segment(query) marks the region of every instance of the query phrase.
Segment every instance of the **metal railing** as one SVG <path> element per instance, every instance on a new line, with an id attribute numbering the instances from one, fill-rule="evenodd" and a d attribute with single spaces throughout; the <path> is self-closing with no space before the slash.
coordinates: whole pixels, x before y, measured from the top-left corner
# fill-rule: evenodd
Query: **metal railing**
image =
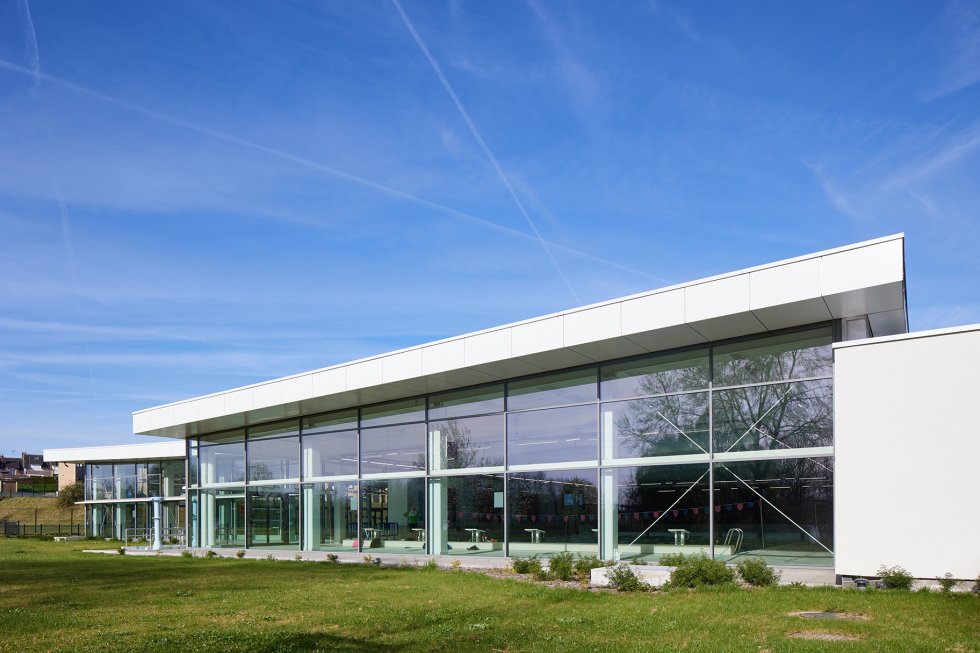
<path id="1" fill-rule="evenodd" d="M 154 529 L 151 527 L 136 527 L 124 529 L 124 543 L 127 547 L 132 542 L 144 541 L 152 543 L 154 535 Z M 161 529 L 161 540 L 163 544 L 176 544 L 182 546 L 186 545 L 185 529 L 175 527 Z"/>
<path id="2" fill-rule="evenodd" d="M 11 537 L 54 536 L 84 536 L 84 526 L 81 524 L 67 525 L 63 524 L 32 524 L 22 523 L 18 521 L 5 521 L 0 522 L 0 534 Z"/>

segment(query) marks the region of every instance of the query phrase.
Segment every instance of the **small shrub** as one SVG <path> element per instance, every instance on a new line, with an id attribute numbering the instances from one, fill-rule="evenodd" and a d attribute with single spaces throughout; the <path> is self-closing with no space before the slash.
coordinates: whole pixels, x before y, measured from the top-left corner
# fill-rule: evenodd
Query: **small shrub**
<path id="1" fill-rule="evenodd" d="M 126 550 L 125 547 L 121 546 L 117 549 L 119 555 L 124 555 L 126 554 Z"/>
<path id="2" fill-rule="evenodd" d="M 236 558 L 240 559 L 244 558 L 246 554 L 246 550 L 238 550 L 235 554 Z"/>
<path id="3" fill-rule="evenodd" d="M 461 568 L 461 561 L 458 559 L 454 559 L 451 563 L 451 568 L 454 570 L 460 570 Z M 436 561 L 432 561 L 433 563 Z"/>
<path id="4" fill-rule="evenodd" d="M 937 581 L 943 593 L 949 593 L 957 585 L 957 581 L 949 571 L 942 577 L 937 577 Z"/>
<path id="5" fill-rule="evenodd" d="M 372 564 L 373 559 L 371 555 L 367 554 L 368 555 L 363 555 L 363 561 L 365 565 L 369 565 Z"/>
<path id="6" fill-rule="evenodd" d="M 976 580 L 971 588 L 971 593 L 976 594 L 980 595 L 980 574 L 978 574 L 978 576 Z"/>
<path id="7" fill-rule="evenodd" d="M 612 568 L 608 573 L 609 585 L 620 592 L 630 592 L 645 591 L 649 589 L 649 585 L 639 579 L 629 566 L 624 563 Z"/>
<path id="8" fill-rule="evenodd" d="M 378 557 L 379 558 L 374 558 L 371 563 L 375 566 L 380 567 L 382 563 L 382 560 Z"/>
<path id="9" fill-rule="evenodd" d="M 522 574 L 535 574 L 541 570 L 541 561 L 535 556 L 531 556 L 527 558 L 515 557 L 512 560 L 512 567 L 515 573 Z"/>
<path id="10" fill-rule="evenodd" d="M 538 568 L 534 571 L 533 576 L 535 580 L 540 581 L 549 581 L 555 579 L 554 575 L 547 570 L 542 568 L 539 563 Z"/>
<path id="11" fill-rule="evenodd" d="M 194 554 L 189 550 L 184 549 L 181 553 L 181 557 L 186 558 L 193 558 Z"/>
<path id="12" fill-rule="evenodd" d="M 218 555 L 216 551 L 210 549 L 206 552 L 205 557 L 208 558 L 213 558 L 218 557 Z"/>
<path id="13" fill-rule="evenodd" d="M 422 566 L 424 570 L 435 571 L 439 569 L 438 562 L 434 559 L 428 559 Z M 458 562 L 457 560 L 453 562 Z"/>
<path id="14" fill-rule="evenodd" d="M 682 553 L 671 553 L 667 554 L 664 554 L 659 557 L 659 565 L 664 566 L 670 566 L 677 567 L 681 566 L 685 563 L 686 559 L 685 555 Z"/>
<path id="15" fill-rule="evenodd" d="M 712 586 L 733 583 L 735 579 L 735 572 L 721 561 L 712 559 L 703 554 L 699 554 L 686 557 L 684 563 L 676 568 L 671 574 L 669 583 L 671 587 L 679 587 L 694 588 L 702 586 Z"/>
<path id="16" fill-rule="evenodd" d="M 268 561 L 274 561 L 277 559 L 276 558 L 273 554 L 269 553 L 271 554 L 267 554 L 266 559 Z"/>
<path id="17" fill-rule="evenodd" d="M 60 508 L 67 508 L 75 505 L 75 503 L 84 499 L 84 485 L 80 480 L 67 485 L 57 493 L 56 505 Z"/>
<path id="18" fill-rule="evenodd" d="M 329 553 L 326 557 L 326 562 L 333 564 L 338 564 L 339 562 L 339 556 L 335 554 L 331 553 Z"/>
<path id="19" fill-rule="evenodd" d="M 581 583 L 588 583 L 591 579 L 591 570 L 597 568 L 608 566 L 606 562 L 599 560 L 597 556 L 593 555 L 581 555 L 581 553 L 574 563 L 575 576 Z"/>
<path id="20" fill-rule="evenodd" d="M 753 558 L 740 561 L 735 565 L 739 576 L 746 583 L 753 586 L 762 587 L 767 587 L 777 585 L 781 577 L 781 572 L 774 570 L 768 566 L 764 560 L 759 558 Z"/>
<path id="21" fill-rule="evenodd" d="M 910 591 L 914 580 L 910 573 L 900 566 L 889 567 L 881 566 L 878 571 L 882 588 L 908 591 Z"/>
<path id="22" fill-rule="evenodd" d="M 561 552 L 551 557 L 549 561 L 549 572 L 557 578 L 564 581 L 572 580 L 574 573 L 574 559 L 572 554 L 568 552 Z"/>
<path id="23" fill-rule="evenodd" d="M 294 560 L 298 562 L 303 560 L 303 557 L 301 553 L 296 553 L 294 556 Z"/>

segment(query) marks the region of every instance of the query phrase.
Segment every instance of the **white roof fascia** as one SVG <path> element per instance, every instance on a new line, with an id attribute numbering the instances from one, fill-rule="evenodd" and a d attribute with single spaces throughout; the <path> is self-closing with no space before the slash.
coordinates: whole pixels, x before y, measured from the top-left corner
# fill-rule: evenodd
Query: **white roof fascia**
<path id="1" fill-rule="evenodd" d="M 43 450 L 43 459 L 47 462 L 72 462 L 131 461 L 184 458 L 186 454 L 184 441 L 164 441 L 160 442 L 120 445 L 85 447 L 52 448 Z"/>
<path id="2" fill-rule="evenodd" d="M 898 234 L 585 306 L 247 386 L 133 412 L 134 433 L 178 437 L 450 389 L 544 371 L 827 320 L 888 311 L 905 311 L 904 234 Z"/>

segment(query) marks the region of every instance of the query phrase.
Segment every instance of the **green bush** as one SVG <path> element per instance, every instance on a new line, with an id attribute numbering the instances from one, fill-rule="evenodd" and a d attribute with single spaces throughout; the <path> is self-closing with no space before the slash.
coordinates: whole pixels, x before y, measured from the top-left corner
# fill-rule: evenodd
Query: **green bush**
<path id="1" fill-rule="evenodd" d="M 75 505 L 75 503 L 84 499 L 84 485 L 80 480 L 67 485 L 57 493 L 56 505 L 60 508 L 67 508 Z"/>
<path id="2" fill-rule="evenodd" d="M 685 563 L 686 559 L 685 555 L 682 553 L 671 553 L 667 554 L 664 554 L 659 557 L 659 565 L 677 567 L 681 566 Z"/>
<path id="3" fill-rule="evenodd" d="M 205 554 L 206 559 L 207 558 L 213 558 L 218 557 L 218 553 L 216 551 L 209 549 Z"/>
<path id="4" fill-rule="evenodd" d="M 597 568 L 604 567 L 609 565 L 594 555 L 581 555 L 581 553 L 574 563 L 575 577 L 581 582 L 586 583 L 591 580 L 591 570 Z"/>
<path id="5" fill-rule="evenodd" d="M 628 564 L 621 564 L 612 568 L 608 573 L 609 585 L 621 592 L 633 592 L 649 590 L 649 585 L 642 581 L 632 570 Z"/>
<path id="6" fill-rule="evenodd" d="M 980 595 L 980 576 L 979 574 L 971 589 L 972 593 Z"/>
<path id="7" fill-rule="evenodd" d="M 238 550 L 235 554 L 236 558 L 240 559 L 244 558 L 246 554 L 246 550 Z"/>
<path id="8" fill-rule="evenodd" d="M 943 593 L 949 593 L 957 585 L 957 581 L 949 571 L 942 577 L 937 577 L 937 580 Z"/>
<path id="9" fill-rule="evenodd" d="M 774 570 L 768 566 L 764 560 L 759 558 L 753 558 L 740 561 L 736 564 L 737 573 L 745 583 L 753 586 L 762 587 L 767 587 L 777 585 L 781 577 L 781 572 Z"/>
<path id="10" fill-rule="evenodd" d="M 552 575 L 560 580 L 567 581 L 572 580 L 575 571 L 573 554 L 569 552 L 561 552 L 551 557 L 549 561 L 549 570 Z"/>
<path id="11" fill-rule="evenodd" d="M 671 587 L 680 587 L 693 588 L 703 586 L 721 585 L 733 583 L 735 579 L 735 572 L 720 561 L 709 558 L 703 554 L 686 556 L 683 563 L 674 570 L 671 574 L 669 583 Z"/>
<path id="12" fill-rule="evenodd" d="M 428 559 L 422 566 L 423 570 L 434 571 L 439 570 L 438 562 L 434 559 Z"/>
<path id="13" fill-rule="evenodd" d="M 120 546 L 117 550 L 119 554 L 120 555 L 124 555 L 126 554 L 126 550 L 124 546 Z"/>
<path id="14" fill-rule="evenodd" d="M 914 579 L 908 571 L 899 566 L 890 567 L 882 566 L 878 571 L 882 588 L 887 589 L 903 590 L 907 591 L 911 589 Z"/>
<path id="15" fill-rule="evenodd" d="M 193 558 L 194 554 L 189 550 L 184 549 L 181 553 L 181 556 L 185 558 Z"/>
<path id="16" fill-rule="evenodd" d="M 537 574 L 542 568 L 541 561 L 535 556 L 531 556 L 527 558 L 515 557 L 512 560 L 512 567 L 514 572 L 520 574 Z"/>
<path id="17" fill-rule="evenodd" d="M 533 572 L 533 578 L 538 581 L 549 581 L 554 579 L 555 577 L 552 573 L 547 570 L 542 568 L 540 567 Z"/>
<path id="18" fill-rule="evenodd" d="M 326 557 L 326 562 L 333 564 L 338 564 L 339 562 L 339 558 L 338 554 L 328 553 Z"/>

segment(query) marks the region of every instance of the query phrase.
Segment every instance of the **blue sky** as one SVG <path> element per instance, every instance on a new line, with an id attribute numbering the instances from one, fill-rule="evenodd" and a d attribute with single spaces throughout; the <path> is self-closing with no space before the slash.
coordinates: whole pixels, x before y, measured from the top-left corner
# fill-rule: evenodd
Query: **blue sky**
<path id="1" fill-rule="evenodd" d="M 147 440 L 131 434 L 131 411 L 563 309 L 900 231 L 906 232 L 910 326 L 920 329 L 980 322 L 980 5 L 974 2 L 709 3 L 483 2 L 90 2 L 10 0 L 0 4 L 0 451 Z"/>

